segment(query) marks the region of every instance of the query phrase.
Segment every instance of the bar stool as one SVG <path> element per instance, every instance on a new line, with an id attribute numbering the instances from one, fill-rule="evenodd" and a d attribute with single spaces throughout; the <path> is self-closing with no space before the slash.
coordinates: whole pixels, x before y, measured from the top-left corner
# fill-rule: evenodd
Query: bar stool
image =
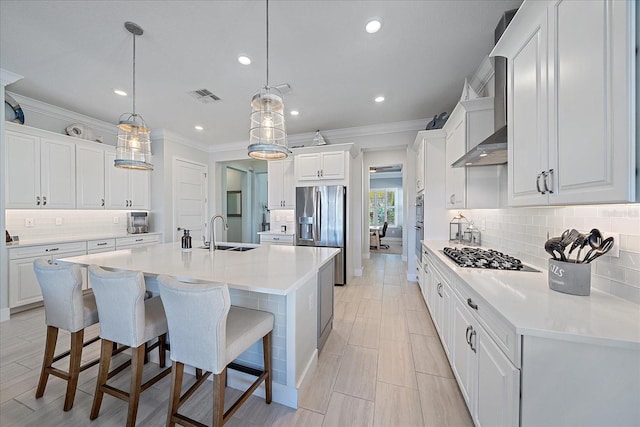
<path id="1" fill-rule="evenodd" d="M 135 426 L 140 394 L 161 379 L 170 373 L 171 368 L 166 368 L 142 385 L 143 366 L 146 353 L 157 347 L 159 352 L 159 366 L 165 368 L 165 359 L 167 323 L 161 299 L 157 297 L 145 300 L 145 283 L 143 273 L 129 271 L 113 272 L 107 271 L 93 264 L 89 269 L 89 276 L 93 288 L 100 317 L 100 337 L 102 341 L 100 363 L 93 403 L 90 415 L 91 421 L 98 417 L 104 393 L 128 402 L 127 426 Z M 131 359 L 109 372 L 114 343 L 126 345 L 132 349 Z M 131 364 L 131 378 L 129 392 L 107 385 L 107 381 Z M 147 348 L 146 343 L 158 337 L 158 341 Z"/>
<path id="2" fill-rule="evenodd" d="M 83 295 L 82 288 L 82 276 L 79 266 L 58 264 L 41 258 L 34 261 L 34 270 L 43 295 L 45 310 L 45 320 L 47 327 L 47 334 L 43 361 L 35 398 L 42 398 L 50 374 L 66 380 L 67 384 L 66 394 L 63 409 L 68 412 L 73 406 L 79 373 L 98 363 L 99 359 L 93 360 L 81 366 L 81 360 L 83 347 L 99 340 L 98 335 L 84 343 L 84 328 L 94 324 L 98 323 L 98 314 L 93 294 Z M 65 330 L 71 333 L 70 350 L 54 357 L 59 329 Z M 56 362 L 70 355 L 68 373 L 51 365 Z"/>
<path id="3" fill-rule="evenodd" d="M 271 345 L 274 317 L 272 313 L 239 307 L 231 306 L 228 288 L 226 284 L 183 283 L 162 274 L 158 279 L 160 293 L 166 312 L 171 342 L 172 377 L 169 407 L 166 426 L 173 426 L 177 423 L 185 425 L 203 425 L 177 412 L 180 407 L 213 372 L 213 426 L 218 427 L 226 423 L 262 382 L 265 381 L 265 399 L 267 404 L 271 403 L 272 394 Z M 238 370 L 258 377 L 232 406 L 224 413 L 224 396 L 227 368 Z M 264 369 L 260 370 L 245 367 L 231 362 L 261 338 L 263 343 Z M 197 375 L 195 383 L 181 396 L 184 364 L 208 371 L 201 375 Z"/>

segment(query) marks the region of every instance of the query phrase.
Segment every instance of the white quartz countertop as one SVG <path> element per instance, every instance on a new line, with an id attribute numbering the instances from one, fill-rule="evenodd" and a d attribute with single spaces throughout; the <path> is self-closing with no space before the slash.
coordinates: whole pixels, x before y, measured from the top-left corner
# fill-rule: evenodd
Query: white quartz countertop
<path id="1" fill-rule="evenodd" d="M 130 234 L 126 233 L 113 233 L 109 234 L 101 233 L 81 235 L 62 236 L 34 239 L 21 239 L 17 242 L 11 242 L 7 243 L 7 249 L 43 245 L 62 243 L 70 243 L 83 241 L 87 241 L 122 238 L 127 237 L 141 236 L 161 235 L 161 232 L 154 232 L 134 234 Z"/>
<path id="2" fill-rule="evenodd" d="M 59 261 L 76 263 L 84 266 L 95 264 L 112 270 L 134 270 L 141 271 L 149 277 L 164 274 L 186 281 L 202 281 L 226 283 L 231 288 L 262 293 L 285 295 L 295 290 L 309 279 L 317 274 L 318 269 L 341 251 L 337 248 L 263 245 L 249 251 L 242 252 L 218 250 L 211 252 L 205 249 L 193 248 L 191 252 L 182 252 L 179 242 L 175 242 L 121 250 L 91 255 L 63 258 Z M 217 244 L 240 246 L 246 245 L 218 242 Z"/>
<path id="3" fill-rule="evenodd" d="M 590 296 L 576 296 L 553 291 L 548 287 L 548 273 L 546 269 L 537 268 L 541 272 L 533 272 L 490 270 L 459 267 L 445 255 L 439 251 L 445 247 L 454 245 L 447 241 L 423 241 L 424 245 L 460 279 L 464 282 L 511 324 L 519 335 L 530 335 L 581 342 L 591 342 L 640 349 L 640 305 L 625 300 L 592 288 Z"/>

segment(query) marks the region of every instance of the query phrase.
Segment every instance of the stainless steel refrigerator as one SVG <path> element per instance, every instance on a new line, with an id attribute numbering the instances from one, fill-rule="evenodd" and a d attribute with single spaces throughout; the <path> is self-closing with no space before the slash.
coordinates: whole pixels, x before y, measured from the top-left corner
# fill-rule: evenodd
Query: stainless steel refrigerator
<path id="1" fill-rule="evenodd" d="M 313 186 L 309 187 L 296 187 L 296 220 L 297 224 L 296 235 L 296 246 L 332 247 L 341 248 L 341 253 L 335 257 L 335 284 L 342 285 L 346 284 L 346 186 Z"/>

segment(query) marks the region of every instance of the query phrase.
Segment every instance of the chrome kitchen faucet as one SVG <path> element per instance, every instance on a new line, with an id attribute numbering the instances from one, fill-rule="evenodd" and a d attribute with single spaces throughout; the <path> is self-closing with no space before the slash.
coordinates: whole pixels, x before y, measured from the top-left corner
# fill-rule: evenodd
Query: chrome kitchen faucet
<path id="1" fill-rule="evenodd" d="M 223 216 L 221 215 L 215 215 L 210 219 L 209 242 L 209 251 L 211 251 L 216 250 L 215 239 L 214 227 L 215 221 L 218 217 L 219 218 L 223 221 L 224 230 L 228 230 L 228 226 Z M 204 242 L 206 247 L 207 242 Z"/>

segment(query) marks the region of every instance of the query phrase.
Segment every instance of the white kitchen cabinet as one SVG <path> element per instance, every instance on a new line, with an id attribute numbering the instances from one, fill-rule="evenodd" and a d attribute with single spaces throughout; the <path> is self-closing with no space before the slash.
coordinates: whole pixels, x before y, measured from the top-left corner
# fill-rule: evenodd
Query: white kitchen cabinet
<path id="1" fill-rule="evenodd" d="M 6 208 L 34 209 L 39 208 L 64 209 L 72 209 L 76 207 L 75 189 L 76 185 L 75 176 L 75 143 L 65 140 L 69 137 L 53 138 L 45 138 L 31 133 L 6 130 L 5 134 L 6 146 L 5 166 L 6 170 Z"/>
<path id="2" fill-rule="evenodd" d="M 342 151 L 325 152 L 302 154 L 295 155 L 295 168 L 298 181 L 344 180 L 345 176 L 345 153 Z"/>
<path id="3" fill-rule="evenodd" d="M 115 151 L 110 151 L 105 153 L 106 187 L 106 205 L 107 209 L 130 209 L 149 210 L 150 206 L 150 173 L 147 171 L 133 170 L 118 168 L 114 167 Z"/>
<path id="4" fill-rule="evenodd" d="M 416 186 L 416 193 L 418 194 L 424 191 L 425 185 L 425 138 L 422 132 L 419 132 L 414 143 L 414 148 L 416 152 L 415 176 Z"/>
<path id="5" fill-rule="evenodd" d="M 86 242 L 81 242 L 65 243 L 34 246 L 13 249 L 9 250 L 9 307 L 13 308 L 40 301 L 42 300 L 41 290 L 33 269 L 33 262 L 39 258 L 44 258 L 48 260 L 53 260 L 66 257 L 86 255 Z M 83 273 L 83 283 L 86 283 L 86 269 Z"/>
<path id="6" fill-rule="evenodd" d="M 442 129 L 446 132 L 445 153 L 446 164 L 445 181 L 445 205 L 447 209 L 478 208 L 497 208 L 499 193 L 499 166 L 483 166 L 454 168 L 450 166 L 469 150 L 477 145 L 493 133 L 493 98 L 479 98 L 466 101 L 460 101 L 455 108 Z"/>
<path id="7" fill-rule="evenodd" d="M 525 2 L 491 54 L 508 57 L 508 100 L 507 104 L 509 149 L 508 170 L 508 203 L 513 206 L 606 203 L 635 201 L 637 186 L 634 125 L 638 113 L 633 89 L 635 59 L 634 2 L 603 0 Z"/>
<path id="8" fill-rule="evenodd" d="M 124 249 L 128 248 L 152 245 L 160 243 L 161 238 L 160 234 L 145 233 L 143 234 L 138 234 L 132 235 L 125 237 L 118 237 L 115 242 L 116 250 Z"/>
<path id="9" fill-rule="evenodd" d="M 295 187 L 294 160 L 288 157 L 287 159 L 278 161 L 272 161 L 268 162 L 268 209 L 295 209 Z"/>
<path id="10" fill-rule="evenodd" d="M 294 246 L 295 234 L 288 234 L 273 232 L 275 233 L 260 233 L 259 236 L 261 245 L 281 245 Z"/>
<path id="11" fill-rule="evenodd" d="M 105 149 L 100 146 L 86 145 L 76 145 L 76 204 L 78 209 L 105 209 L 106 204 L 105 187 Z"/>
<path id="12" fill-rule="evenodd" d="M 87 254 L 89 255 L 99 253 L 115 251 L 115 237 L 110 239 L 104 239 L 87 241 Z M 87 276 L 87 280 L 84 281 L 83 289 L 88 289 L 92 288 L 91 282 Z M 86 267 L 84 270 L 86 271 Z"/>

